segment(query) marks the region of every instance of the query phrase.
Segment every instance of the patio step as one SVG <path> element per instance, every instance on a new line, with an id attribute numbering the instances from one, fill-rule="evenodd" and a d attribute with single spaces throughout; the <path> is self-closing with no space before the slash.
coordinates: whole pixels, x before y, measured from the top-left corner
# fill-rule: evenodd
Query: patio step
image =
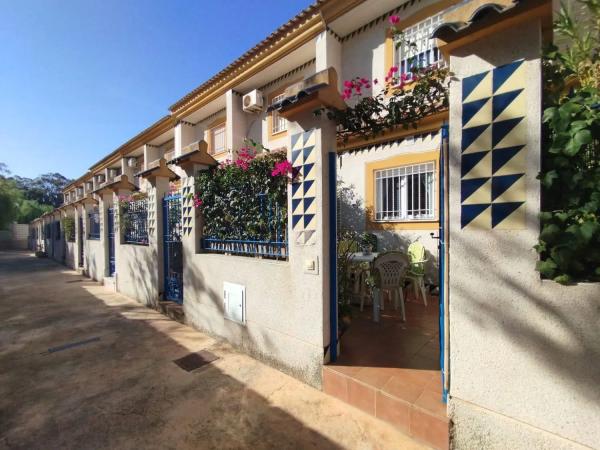
<path id="1" fill-rule="evenodd" d="M 325 366 L 322 373 L 323 377 L 323 388 L 324 392 L 392 425 L 411 437 L 439 450 L 445 450 L 449 448 L 449 419 L 446 414 L 445 408 L 436 394 L 430 391 L 416 392 L 409 392 L 401 386 L 376 387 L 353 377 L 351 371 L 340 370 L 337 366 Z"/>
<path id="2" fill-rule="evenodd" d="M 171 301 L 159 301 L 158 305 L 158 309 L 161 313 L 178 322 L 185 324 L 185 314 L 182 305 Z"/>

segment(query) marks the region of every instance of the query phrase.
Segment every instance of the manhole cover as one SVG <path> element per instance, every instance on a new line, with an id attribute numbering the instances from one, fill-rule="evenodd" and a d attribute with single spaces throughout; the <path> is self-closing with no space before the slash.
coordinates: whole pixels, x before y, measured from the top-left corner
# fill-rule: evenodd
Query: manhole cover
<path id="1" fill-rule="evenodd" d="M 172 361 L 176 364 L 181 368 L 189 372 L 199 368 L 214 361 L 218 359 L 218 357 L 212 353 L 208 351 L 203 350 L 198 352 L 189 354 L 179 359 Z"/>

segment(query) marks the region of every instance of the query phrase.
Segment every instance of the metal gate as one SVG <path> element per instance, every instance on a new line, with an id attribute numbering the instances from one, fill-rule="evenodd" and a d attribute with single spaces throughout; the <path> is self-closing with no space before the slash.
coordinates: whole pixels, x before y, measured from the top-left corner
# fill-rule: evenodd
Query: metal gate
<path id="1" fill-rule="evenodd" d="M 108 221 L 107 231 L 108 243 L 108 254 L 109 272 L 109 276 L 114 276 L 116 272 L 115 257 L 115 240 L 114 217 L 114 208 L 108 208 Z"/>
<path id="2" fill-rule="evenodd" d="M 164 260 L 164 298 L 178 303 L 183 303 L 183 265 L 182 244 L 181 240 L 182 234 L 182 230 L 181 223 L 182 219 L 181 198 L 181 194 L 169 194 L 163 198 L 163 238 Z"/>
<path id="3" fill-rule="evenodd" d="M 79 217 L 78 230 L 78 235 L 79 257 L 79 261 L 78 265 L 79 267 L 83 267 L 84 265 L 83 260 L 84 262 L 84 250 L 83 229 L 83 217 Z"/>

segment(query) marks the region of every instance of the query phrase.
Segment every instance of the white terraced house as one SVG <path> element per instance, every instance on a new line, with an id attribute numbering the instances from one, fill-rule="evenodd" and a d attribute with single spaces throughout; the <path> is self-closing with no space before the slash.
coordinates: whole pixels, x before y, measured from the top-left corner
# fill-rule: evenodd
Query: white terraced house
<path id="1" fill-rule="evenodd" d="M 563 366 L 577 364 L 580 379 L 598 380 L 598 358 L 577 358 L 571 326 L 555 318 L 569 315 L 577 332 L 577 345 L 598 350 L 597 326 L 590 326 L 589 316 L 598 318 L 598 284 L 567 287 L 542 279 L 535 270 L 540 204 L 541 48 L 552 40 L 553 4 L 544 0 L 319 0 L 167 109 L 167 114 L 99 161 L 64 189 L 64 205 L 32 222 L 34 248 L 120 293 L 232 344 L 251 355 L 388 423 L 434 448 L 595 448 L 600 440 L 598 389 L 568 378 Z M 446 68 L 452 74 L 447 105 L 418 120 L 415 127 L 386 129 L 374 136 L 343 139 L 335 121 L 314 111 L 357 105 L 358 97 L 344 94 L 358 78 L 363 96 L 394 95 L 383 90 L 391 75 L 401 82 L 390 91 L 409 90 L 417 84 L 416 68 Z M 417 257 L 421 273 L 395 273 L 393 261 Z M 225 173 L 233 174 L 253 188 L 243 192 Z M 261 173 L 264 190 L 244 176 Z M 360 244 L 343 239 L 343 231 L 360 235 Z M 339 270 L 344 249 L 350 266 Z"/>

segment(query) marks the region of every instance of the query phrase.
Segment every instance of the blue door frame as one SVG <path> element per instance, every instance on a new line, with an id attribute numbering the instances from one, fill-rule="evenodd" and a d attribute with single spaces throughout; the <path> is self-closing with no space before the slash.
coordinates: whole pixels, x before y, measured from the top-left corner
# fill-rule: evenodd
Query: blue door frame
<path id="1" fill-rule="evenodd" d="M 83 267 L 84 251 L 83 228 L 83 217 L 79 217 L 78 226 L 78 235 L 79 257 L 79 261 L 78 265 L 79 267 Z"/>
<path id="2" fill-rule="evenodd" d="M 440 362 L 442 389 L 442 400 L 446 404 L 448 392 L 446 388 L 445 371 L 445 321 L 446 273 L 446 236 L 446 206 L 448 166 L 447 163 L 447 155 L 449 130 L 448 124 L 444 124 L 441 131 L 440 161 L 439 176 L 439 234 L 438 251 L 439 283 L 439 334 L 440 356 Z"/>
<path id="3" fill-rule="evenodd" d="M 115 247 L 115 238 L 114 215 L 114 208 L 108 208 L 107 212 L 108 224 L 107 228 L 108 246 L 108 254 L 109 256 L 108 260 L 108 264 L 109 276 L 114 276 L 116 272 Z"/>
<path id="4" fill-rule="evenodd" d="M 183 277 L 182 279 L 183 265 L 182 245 L 181 238 L 182 234 L 181 225 L 182 215 L 180 194 L 172 194 L 164 197 L 163 202 L 163 239 L 164 273 L 164 299 L 172 301 L 181 304 L 183 303 Z"/>
<path id="5" fill-rule="evenodd" d="M 337 163 L 336 158 L 337 156 L 335 152 L 328 152 L 328 179 L 329 201 L 329 245 L 330 295 L 330 361 L 334 363 L 337 359 L 338 335 L 338 312 L 337 289 Z"/>

